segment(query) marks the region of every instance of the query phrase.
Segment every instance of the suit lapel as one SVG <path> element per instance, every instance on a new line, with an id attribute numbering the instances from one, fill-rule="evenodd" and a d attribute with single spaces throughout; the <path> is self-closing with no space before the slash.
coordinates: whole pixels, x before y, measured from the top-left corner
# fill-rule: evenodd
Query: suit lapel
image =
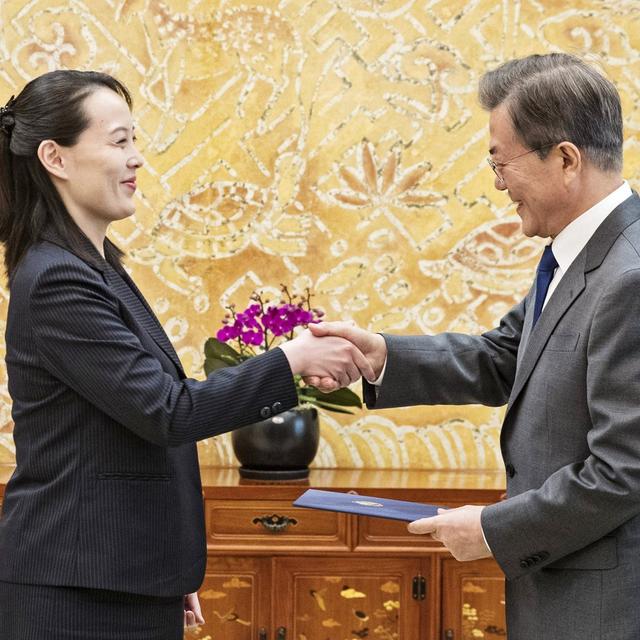
<path id="1" fill-rule="evenodd" d="M 526 348 L 529 338 L 531 332 L 535 299 L 536 291 L 535 283 L 534 285 L 527 295 L 525 302 L 525 315 L 523 325 L 522 333 L 517 356 L 517 368 L 520 367 Z"/>
<path id="2" fill-rule="evenodd" d="M 80 245 L 79 249 L 72 247 L 52 225 L 48 225 L 41 234 L 42 239 L 56 244 L 73 253 L 97 270 L 101 272 L 104 279 L 140 326 L 145 330 L 158 346 L 172 362 L 182 376 L 186 377 L 179 359 L 163 328 L 142 294 L 124 269 L 119 264 L 113 265 L 103 258 L 87 237 L 81 234 L 79 238 Z"/>
<path id="3" fill-rule="evenodd" d="M 136 320 L 170 359 L 181 375 L 185 375 L 179 359 L 163 328 L 142 294 L 124 269 L 116 271 L 110 266 L 105 269 L 104 275 L 109 285 Z"/>
<path id="4" fill-rule="evenodd" d="M 516 374 L 508 406 L 511 407 L 524 386 L 535 366 L 549 338 L 557 324 L 583 290 L 585 286 L 584 263 L 585 255 L 582 251 L 571 265 L 548 301 L 535 326 L 531 329 L 533 314 L 533 305 L 529 305 L 525 319 L 525 327 L 529 328 L 528 340 L 524 346 L 522 357 L 516 370 Z"/>
<path id="5" fill-rule="evenodd" d="M 635 194 L 618 206 L 603 222 L 571 265 L 547 303 L 535 327 L 531 329 L 533 310 L 533 305 L 528 305 L 526 314 L 514 383 L 509 400 L 507 414 L 524 387 L 553 331 L 558 323 L 585 288 L 586 284 L 585 274 L 599 267 L 613 244 L 622 232 L 631 224 L 640 218 L 640 198 Z M 535 287 L 531 300 L 535 299 Z"/>

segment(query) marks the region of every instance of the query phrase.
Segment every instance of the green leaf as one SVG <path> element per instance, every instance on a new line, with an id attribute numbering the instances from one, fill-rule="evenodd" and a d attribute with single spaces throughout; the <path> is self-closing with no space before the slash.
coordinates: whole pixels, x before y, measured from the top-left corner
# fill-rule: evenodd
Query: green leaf
<path id="1" fill-rule="evenodd" d="M 204 349 L 205 358 L 211 358 L 221 360 L 224 362 L 228 363 L 228 366 L 240 363 L 242 359 L 241 355 L 233 348 L 229 345 L 220 341 L 216 338 L 210 338 L 205 342 Z"/>
<path id="2" fill-rule="evenodd" d="M 315 397 L 308 396 L 298 393 L 298 398 L 299 404 L 303 406 L 307 404 L 322 408 L 333 412 L 347 414 L 353 414 L 353 412 L 347 409 L 342 408 L 331 404 L 325 403 Z"/>
<path id="3" fill-rule="evenodd" d="M 298 399 L 301 404 L 307 403 L 333 412 L 347 414 L 353 414 L 354 412 L 344 408 L 346 406 L 354 406 L 361 407 L 362 405 L 358 396 L 352 392 L 348 393 L 339 393 L 350 390 L 342 389 L 338 391 L 326 394 L 323 393 L 314 387 L 307 386 L 298 388 Z M 337 396 L 337 402 L 330 401 L 333 395 Z"/>
<path id="4" fill-rule="evenodd" d="M 325 404 L 344 406 L 350 406 L 362 408 L 362 402 L 359 396 L 351 390 L 347 388 L 340 389 L 329 393 L 324 393 L 312 386 L 307 386 L 302 389 L 302 393 L 307 396 L 310 396 Z"/>
<path id="5" fill-rule="evenodd" d="M 211 358 L 209 357 L 205 359 L 204 366 L 204 370 L 206 377 L 212 372 L 218 369 L 225 368 L 231 366 L 236 363 L 229 364 L 228 362 L 215 358 Z"/>
<path id="6" fill-rule="evenodd" d="M 353 415 L 354 412 L 349 410 L 338 407 L 334 405 L 328 404 L 321 401 L 316 401 L 315 404 L 320 407 L 329 411 L 337 413 L 345 414 L 349 414 Z"/>

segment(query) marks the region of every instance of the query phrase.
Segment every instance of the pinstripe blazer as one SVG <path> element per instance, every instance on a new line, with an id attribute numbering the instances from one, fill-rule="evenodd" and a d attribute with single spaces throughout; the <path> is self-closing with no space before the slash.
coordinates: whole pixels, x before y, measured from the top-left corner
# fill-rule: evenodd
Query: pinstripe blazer
<path id="1" fill-rule="evenodd" d="M 88 241 L 78 256 L 52 233 L 30 249 L 12 276 L 6 334 L 6 359 L 15 425 L 16 469 L 7 486 L 0 524 L 0 581 L 86 587 L 160 596 L 175 596 L 195 591 L 203 580 L 206 558 L 202 494 L 195 441 L 260 420 L 265 407 L 275 414 L 298 404 L 291 371 L 282 350 L 276 349 L 236 367 L 216 371 L 205 382 L 186 378 L 174 349 L 146 301 L 124 270 L 105 261 Z"/>
<path id="2" fill-rule="evenodd" d="M 501 448 L 505 463 L 508 500 L 484 508 L 481 523 L 491 550 L 506 576 L 507 632 L 515 640 L 639 640 L 640 630 L 640 410 L 640 198 L 634 193 L 607 217 L 565 273 L 534 328 L 532 324 L 535 288 L 502 319 L 499 327 L 478 337 L 452 333 L 414 337 L 385 336 L 388 348 L 387 369 L 378 397 L 365 382 L 367 406 L 378 408 L 419 404 L 467 404 L 508 405 L 501 433 Z"/>

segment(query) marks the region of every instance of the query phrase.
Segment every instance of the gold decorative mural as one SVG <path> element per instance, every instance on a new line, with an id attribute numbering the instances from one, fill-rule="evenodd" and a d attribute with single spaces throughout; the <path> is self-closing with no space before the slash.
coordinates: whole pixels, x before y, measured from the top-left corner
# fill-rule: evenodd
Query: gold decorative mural
<path id="1" fill-rule="evenodd" d="M 0 99 L 5 100 L 31 78 L 53 68 L 92 68 L 111 72 L 126 83 L 134 95 L 139 144 L 147 163 L 140 173 L 136 217 L 113 226 L 112 237 L 128 255 L 128 266 L 158 315 L 191 376 L 202 377 L 202 344 L 218 328 L 228 301 L 244 302 L 255 287 L 311 287 L 329 319 L 350 319 L 377 332 L 432 333 L 447 330 L 479 332 L 492 326 L 528 289 L 541 244 L 521 236 L 519 221 L 506 195 L 493 189 L 493 175 L 485 160 L 488 144 L 487 116 L 477 105 L 476 88 L 482 73 L 515 56 L 563 50 L 589 57 L 614 79 L 622 95 L 626 124 L 625 176 L 636 186 L 640 172 L 640 4 L 635 0 L 261 0 L 257 3 L 204 0 L 1 0 L 0 5 Z M 424 407 L 341 416 L 322 414 L 322 446 L 314 464 L 321 467 L 498 468 L 501 410 L 473 407 Z M 0 374 L 0 463 L 14 460 L 9 400 L 4 369 Z M 234 465 L 228 434 L 200 444 L 202 464 Z M 3 285 L 0 316 L 4 319 L 8 294 Z"/>

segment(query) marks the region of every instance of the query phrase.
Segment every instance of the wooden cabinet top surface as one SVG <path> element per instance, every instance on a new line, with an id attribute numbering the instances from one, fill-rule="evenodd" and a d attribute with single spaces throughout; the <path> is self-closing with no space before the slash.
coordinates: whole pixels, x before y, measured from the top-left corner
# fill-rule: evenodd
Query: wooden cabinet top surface
<path id="1" fill-rule="evenodd" d="M 354 469 L 312 469 L 307 481 L 272 483 L 262 483 L 241 479 L 237 468 L 202 467 L 201 472 L 204 496 L 209 499 L 280 499 L 296 498 L 305 488 L 314 488 L 341 491 L 355 490 L 359 493 L 390 497 L 401 494 L 405 499 L 426 500 L 447 499 L 454 500 L 459 499 L 482 503 L 496 501 L 504 491 L 505 484 L 504 471 L 462 470 L 442 470 L 438 471 L 420 470 Z M 0 495 L 4 494 L 4 486 L 14 470 L 14 465 L 0 465 Z"/>

